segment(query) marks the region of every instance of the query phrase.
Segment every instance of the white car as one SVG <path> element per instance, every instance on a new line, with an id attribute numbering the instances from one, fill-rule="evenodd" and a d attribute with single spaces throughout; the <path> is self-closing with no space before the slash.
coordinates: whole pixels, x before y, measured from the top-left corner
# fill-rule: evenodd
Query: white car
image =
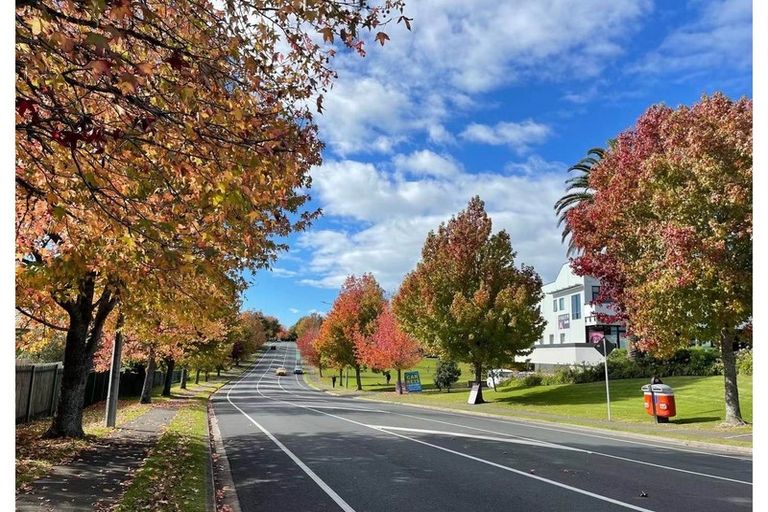
<path id="1" fill-rule="evenodd" d="M 498 386 L 505 382 L 509 381 L 514 377 L 516 373 L 514 370 L 504 369 L 493 369 L 488 371 L 488 375 L 486 383 L 489 388 L 493 388 L 495 379 L 495 386 Z"/>

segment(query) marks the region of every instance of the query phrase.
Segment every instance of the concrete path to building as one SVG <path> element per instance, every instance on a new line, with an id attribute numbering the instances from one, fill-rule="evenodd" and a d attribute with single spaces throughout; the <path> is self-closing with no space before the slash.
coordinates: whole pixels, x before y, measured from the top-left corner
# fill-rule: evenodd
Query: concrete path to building
<path id="1" fill-rule="evenodd" d="M 477 510 L 667 511 L 694 510 L 701 512 L 752 510 L 752 457 L 702 449 L 692 449 L 660 441 L 636 440 L 550 425 L 401 406 L 397 404 L 365 402 L 353 398 L 333 396 L 309 388 L 297 375 L 275 376 L 276 367 L 290 368 L 297 355 L 294 343 L 278 343 L 278 351 L 267 350 L 249 372 L 211 397 L 242 511 L 279 510 L 344 511 L 348 512 L 405 510 L 417 507 L 421 512 Z"/>
<path id="2" fill-rule="evenodd" d="M 92 446 L 68 464 L 55 466 L 48 475 L 31 483 L 29 489 L 16 495 L 16 511 L 91 511 L 108 509 L 123 494 L 125 484 L 130 483 L 131 474 L 139 467 L 161 433 L 177 413 L 177 407 L 171 402 L 161 402 L 141 416 L 121 426 L 110 436 L 99 440 Z"/>

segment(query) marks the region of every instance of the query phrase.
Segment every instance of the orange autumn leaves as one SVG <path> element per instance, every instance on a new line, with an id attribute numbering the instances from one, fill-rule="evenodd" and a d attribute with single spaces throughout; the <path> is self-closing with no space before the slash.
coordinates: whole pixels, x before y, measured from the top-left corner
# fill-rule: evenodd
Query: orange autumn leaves
<path id="1" fill-rule="evenodd" d="M 352 275 L 347 278 L 332 308 L 319 329 L 307 331 L 299 339 L 299 344 L 305 357 L 319 358 L 325 366 L 340 368 L 346 366 L 358 367 L 365 366 L 381 370 L 388 369 L 402 369 L 414 366 L 421 358 L 421 350 L 416 340 L 401 330 L 380 286 L 371 274 L 364 274 L 359 277 Z"/>

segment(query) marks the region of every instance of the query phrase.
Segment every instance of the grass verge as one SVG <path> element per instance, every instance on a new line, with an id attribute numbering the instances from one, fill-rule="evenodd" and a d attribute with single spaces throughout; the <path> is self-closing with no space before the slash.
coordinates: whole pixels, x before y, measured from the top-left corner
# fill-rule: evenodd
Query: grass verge
<path id="1" fill-rule="evenodd" d="M 670 377 L 663 380 L 675 390 L 678 415 L 667 424 L 655 424 L 643 407 L 643 395 L 639 387 L 647 383 L 647 379 L 623 379 L 610 382 L 612 421 L 608 422 L 604 382 L 581 384 L 524 387 L 517 381 L 495 391 L 488 389 L 482 390 L 487 404 L 471 405 L 466 403 L 468 391 L 463 387 L 450 392 L 440 392 L 426 385 L 424 392 L 401 395 L 394 394 L 394 383 L 389 386 L 380 384 L 364 386 L 365 391 L 359 396 L 381 400 L 419 404 L 560 423 L 595 427 L 627 432 L 647 434 L 681 440 L 747 447 L 751 447 L 752 426 L 738 427 L 723 427 L 724 413 L 723 376 L 708 377 Z M 743 416 L 747 422 L 752 422 L 752 376 L 739 376 L 740 403 Z M 316 369 L 311 369 L 306 378 L 308 382 L 322 389 L 331 390 L 329 374 L 319 379 Z M 344 394 L 352 390 L 337 386 L 333 391 Z M 422 373 L 422 382 L 432 383 L 427 372 L 426 379 Z M 462 379 L 457 386 L 464 382 L 465 371 L 462 367 Z"/>
<path id="2" fill-rule="evenodd" d="M 197 396 L 189 399 L 189 403 L 181 408 L 160 438 L 124 495 L 117 510 L 122 511 L 148 510 L 169 511 L 206 511 L 206 466 L 208 462 L 207 442 L 207 398 Z"/>
<path id="3" fill-rule="evenodd" d="M 231 368 L 219 377 L 211 376 L 208 382 L 201 381 L 196 385 L 190 381 L 186 390 L 181 390 L 178 384 L 172 387 L 172 397 L 158 397 L 158 402 L 168 406 L 178 407 L 179 411 L 163 432 L 129 485 L 115 510 L 119 512 L 142 510 L 188 512 L 203 512 L 207 510 L 207 501 L 213 498 L 207 493 L 211 486 L 209 469 L 207 401 L 211 395 L 230 380 L 237 377 L 250 365 L 250 361 L 237 368 Z"/>

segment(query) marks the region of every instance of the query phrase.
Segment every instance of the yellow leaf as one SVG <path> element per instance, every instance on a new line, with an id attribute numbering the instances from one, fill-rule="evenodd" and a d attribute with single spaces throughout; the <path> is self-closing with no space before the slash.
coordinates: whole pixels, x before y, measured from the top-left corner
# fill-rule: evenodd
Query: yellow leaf
<path id="1" fill-rule="evenodd" d="M 39 18 L 34 18 L 31 22 L 31 26 L 32 34 L 36 36 L 40 34 L 42 31 L 42 20 Z"/>

